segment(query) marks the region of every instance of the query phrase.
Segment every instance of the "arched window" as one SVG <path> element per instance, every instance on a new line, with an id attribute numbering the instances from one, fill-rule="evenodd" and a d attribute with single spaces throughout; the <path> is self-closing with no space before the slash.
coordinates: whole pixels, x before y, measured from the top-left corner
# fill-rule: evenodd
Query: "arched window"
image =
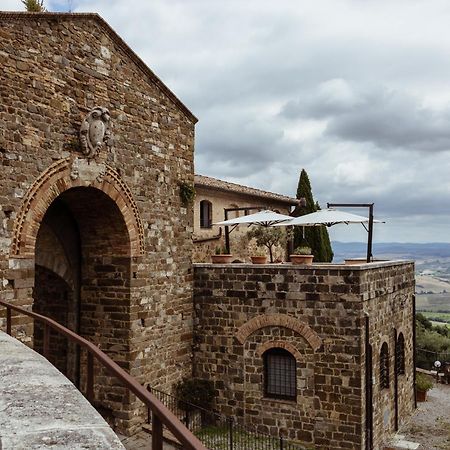
<path id="1" fill-rule="evenodd" d="M 397 374 L 400 375 L 405 374 L 405 344 L 404 337 L 402 333 L 400 333 L 397 339 L 396 352 L 396 358 Z"/>
<path id="2" fill-rule="evenodd" d="M 386 342 L 382 344 L 380 355 L 380 385 L 381 389 L 387 388 L 388 390 L 389 386 L 389 357 L 388 346 Z"/>
<path id="3" fill-rule="evenodd" d="M 296 361 L 294 356 L 286 350 L 279 348 L 273 348 L 268 350 L 263 354 L 264 372 L 264 394 L 266 397 L 283 399 L 296 400 Z"/>
<path id="4" fill-rule="evenodd" d="M 210 201 L 206 200 L 202 200 L 200 203 L 200 227 L 203 228 L 211 228 L 212 226 L 212 204 Z"/>

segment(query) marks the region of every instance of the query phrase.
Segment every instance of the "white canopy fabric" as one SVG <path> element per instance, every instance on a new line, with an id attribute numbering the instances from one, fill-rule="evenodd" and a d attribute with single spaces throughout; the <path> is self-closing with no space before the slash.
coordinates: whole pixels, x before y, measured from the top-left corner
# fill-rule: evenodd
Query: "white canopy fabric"
<path id="1" fill-rule="evenodd" d="M 284 221 L 292 220 L 293 217 L 273 212 L 269 210 L 264 210 L 256 213 L 240 217 L 235 218 L 220 222 L 215 223 L 212 225 L 230 226 L 234 225 L 245 224 L 251 225 L 251 224 L 264 226 L 268 227 Z"/>
<path id="2" fill-rule="evenodd" d="M 342 224 L 360 223 L 364 224 L 369 222 L 369 218 L 330 208 L 294 218 L 288 221 L 276 224 L 273 226 L 291 226 L 295 225 L 302 226 L 318 226 L 323 225 L 328 227 L 334 225 L 344 223 Z M 377 220 L 373 220 L 374 223 L 384 223 L 384 222 Z"/>

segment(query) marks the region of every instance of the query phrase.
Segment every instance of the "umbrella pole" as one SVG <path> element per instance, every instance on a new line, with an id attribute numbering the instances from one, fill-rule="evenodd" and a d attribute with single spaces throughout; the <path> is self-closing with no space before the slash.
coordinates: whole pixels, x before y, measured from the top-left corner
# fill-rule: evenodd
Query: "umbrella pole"
<path id="1" fill-rule="evenodd" d="M 327 208 L 338 207 L 352 207 L 350 208 L 359 207 L 369 207 L 369 221 L 368 234 L 367 253 L 366 262 L 371 262 L 372 258 L 372 249 L 373 227 L 373 211 L 374 203 L 360 204 L 356 204 L 347 203 L 349 204 L 341 203 L 327 203 Z"/>
<path id="2" fill-rule="evenodd" d="M 369 209 L 369 219 L 368 236 L 367 257 L 367 263 L 371 262 L 372 258 L 372 249 L 373 229 L 373 204 L 370 204 Z"/>
<path id="3" fill-rule="evenodd" d="M 230 241 L 229 234 L 230 234 L 228 226 L 225 226 L 225 247 L 228 254 L 230 254 Z M 224 214 L 225 220 L 228 220 L 228 210 L 226 209 L 224 209 Z"/>

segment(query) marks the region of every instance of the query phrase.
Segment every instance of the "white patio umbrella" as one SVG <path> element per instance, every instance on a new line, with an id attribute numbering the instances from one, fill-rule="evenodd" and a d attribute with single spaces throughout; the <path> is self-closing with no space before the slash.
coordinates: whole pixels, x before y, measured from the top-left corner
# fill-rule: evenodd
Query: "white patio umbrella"
<path id="1" fill-rule="evenodd" d="M 274 212 L 269 210 L 263 210 L 256 213 L 251 214 L 219 222 L 213 224 L 218 225 L 225 226 L 225 244 L 228 251 L 230 251 L 229 234 L 239 225 L 257 225 L 267 227 L 289 220 L 293 217 Z M 228 229 L 229 226 L 234 226 L 229 232 Z"/>
<path id="2" fill-rule="evenodd" d="M 350 224 L 359 223 L 364 224 L 369 223 L 369 218 L 362 216 L 341 211 L 332 208 L 328 208 L 313 213 L 293 218 L 289 221 L 274 225 L 277 226 L 289 226 L 293 225 L 308 226 L 318 226 L 323 225 L 329 227 L 338 224 Z M 373 223 L 384 223 L 383 221 L 373 219 Z"/>
<path id="3" fill-rule="evenodd" d="M 338 224 L 352 224 L 359 223 L 363 225 L 363 226 L 369 234 L 367 256 L 367 262 L 369 262 L 372 256 L 372 223 L 384 223 L 383 221 L 372 219 L 362 216 L 345 212 L 331 208 L 327 208 L 316 212 L 294 218 L 288 221 L 273 225 L 275 226 L 325 226 L 329 227 Z M 304 235 L 304 227 L 303 229 L 303 237 Z"/>
<path id="4" fill-rule="evenodd" d="M 243 224 L 252 225 L 258 225 L 267 227 L 272 226 L 281 222 L 291 220 L 293 217 L 274 212 L 269 210 L 264 210 L 256 213 L 251 214 L 235 218 L 220 222 L 215 223 L 212 225 L 230 226 Z"/>

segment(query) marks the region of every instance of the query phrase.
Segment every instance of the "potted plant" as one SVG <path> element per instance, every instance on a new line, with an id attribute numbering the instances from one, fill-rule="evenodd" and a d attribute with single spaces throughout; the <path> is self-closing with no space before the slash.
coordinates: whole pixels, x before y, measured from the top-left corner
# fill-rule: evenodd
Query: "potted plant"
<path id="1" fill-rule="evenodd" d="M 254 255 L 250 256 L 253 264 L 266 264 L 267 262 L 267 255 L 263 248 L 258 247 Z"/>
<path id="2" fill-rule="evenodd" d="M 214 255 L 211 255 L 212 263 L 217 264 L 227 264 L 232 262 L 233 256 L 232 254 L 228 253 L 225 247 L 216 247 Z"/>
<path id="3" fill-rule="evenodd" d="M 284 245 L 286 241 L 286 233 L 281 228 L 258 226 L 247 232 L 247 238 L 250 240 L 255 239 L 257 246 L 261 248 L 265 247 L 268 249 L 270 261 L 272 264 L 274 261 L 273 255 L 275 247 Z"/>
<path id="4" fill-rule="evenodd" d="M 311 265 L 314 257 L 315 256 L 311 254 L 311 249 L 310 247 L 306 245 L 302 245 L 302 246 L 297 247 L 292 255 L 290 255 L 290 261 L 294 264 L 300 264 Z"/>
<path id="5" fill-rule="evenodd" d="M 423 373 L 417 372 L 416 375 L 416 398 L 418 402 L 425 402 L 426 400 L 427 395 L 427 391 L 431 389 L 433 385 L 432 381 L 425 375 Z"/>

